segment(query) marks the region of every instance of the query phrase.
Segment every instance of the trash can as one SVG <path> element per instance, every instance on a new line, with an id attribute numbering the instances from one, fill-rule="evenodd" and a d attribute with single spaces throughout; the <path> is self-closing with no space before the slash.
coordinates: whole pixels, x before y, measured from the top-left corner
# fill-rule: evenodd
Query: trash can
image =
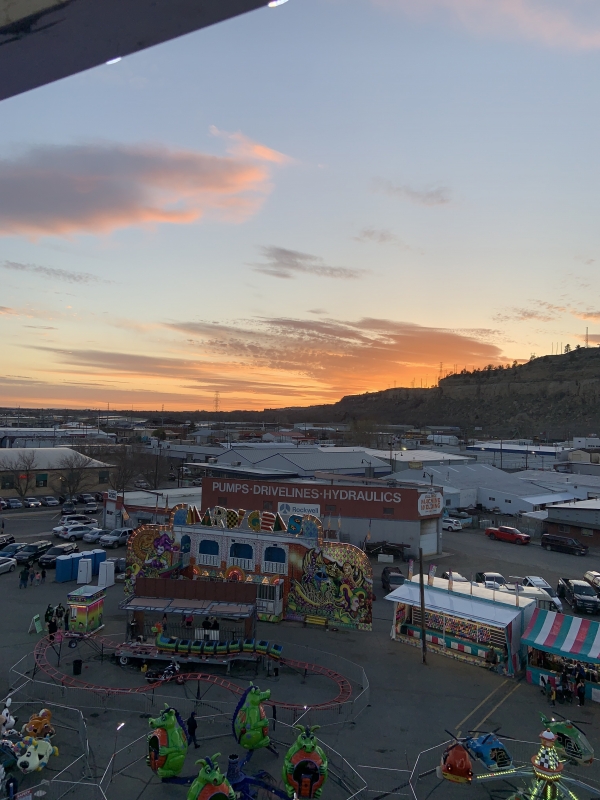
<path id="1" fill-rule="evenodd" d="M 82 671 L 82 659 L 75 659 L 73 662 L 73 675 L 76 676 L 81 675 Z"/>

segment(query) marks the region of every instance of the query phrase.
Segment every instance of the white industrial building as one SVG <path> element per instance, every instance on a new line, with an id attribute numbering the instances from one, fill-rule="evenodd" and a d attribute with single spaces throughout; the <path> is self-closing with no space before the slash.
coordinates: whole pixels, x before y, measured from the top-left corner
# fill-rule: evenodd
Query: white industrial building
<path id="1" fill-rule="evenodd" d="M 575 495 L 567 490 L 553 491 L 544 486 L 523 480 L 490 465 L 473 463 L 466 465 L 453 465 L 428 467 L 412 477 L 408 470 L 392 474 L 389 478 L 422 484 L 428 482 L 443 489 L 445 507 L 449 510 L 480 507 L 491 512 L 514 515 L 525 512 L 541 510 L 552 504 L 566 502 L 574 499 Z"/>

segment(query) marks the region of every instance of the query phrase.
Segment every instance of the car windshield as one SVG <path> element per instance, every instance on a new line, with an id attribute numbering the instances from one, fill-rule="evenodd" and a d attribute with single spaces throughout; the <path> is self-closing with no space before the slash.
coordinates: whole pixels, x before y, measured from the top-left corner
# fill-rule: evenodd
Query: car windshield
<path id="1" fill-rule="evenodd" d="M 596 596 L 596 592 L 591 586 L 578 584 L 574 587 L 576 593 L 585 596 Z"/>
<path id="2" fill-rule="evenodd" d="M 7 546 L 0 550 L 0 555 L 11 555 L 23 547 L 21 544 L 16 543 Z"/>
<path id="3" fill-rule="evenodd" d="M 57 547 L 52 547 L 47 551 L 47 555 L 57 555 L 61 554 L 65 552 L 65 548 Z"/>
<path id="4" fill-rule="evenodd" d="M 29 545 L 24 548 L 23 549 L 24 552 L 30 552 L 35 551 L 39 548 L 38 547 L 37 545 Z"/>
<path id="5" fill-rule="evenodd" d="M 542 586 L 538 587 L 540 588 L 547 593 L 553 598 L 558 596 L 556 592 L 552 587 L 548 586 Z"/>
<path id="6" fill-rule="evenodd" d="M 485 573 L 484 576 L 486 582 L 494 582 L 498 584 L 505 584 L 506 582 L 503 576 L 499 574 L 495 573 Z"/>

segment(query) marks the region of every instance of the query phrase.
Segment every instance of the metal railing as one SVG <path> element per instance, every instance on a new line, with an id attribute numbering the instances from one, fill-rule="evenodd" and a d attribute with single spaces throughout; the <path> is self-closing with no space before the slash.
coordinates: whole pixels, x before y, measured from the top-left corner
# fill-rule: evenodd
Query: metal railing
<path id="1" fill-rule="evenodd" d="M 287 563 L 274 562 L 268 561 L 264 561 L 262 564 L 262 572 L 270 573 L 275 574 L 287 575 L 288 569 Z"/>

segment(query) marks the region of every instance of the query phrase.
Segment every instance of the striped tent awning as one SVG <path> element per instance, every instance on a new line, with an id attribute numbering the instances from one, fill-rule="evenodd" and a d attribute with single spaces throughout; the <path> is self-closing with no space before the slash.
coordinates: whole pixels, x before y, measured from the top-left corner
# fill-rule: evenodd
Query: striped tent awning
<path id="1" fill-rule="evenodd" d="M 529 625 L 521 639 L 522 643 L 540 650 L 566 656 L 570 655 L 585 661 L 591 662 L 600 660 L 600 623 L 590 620 L 539 609 L 535 609 Z"/>

